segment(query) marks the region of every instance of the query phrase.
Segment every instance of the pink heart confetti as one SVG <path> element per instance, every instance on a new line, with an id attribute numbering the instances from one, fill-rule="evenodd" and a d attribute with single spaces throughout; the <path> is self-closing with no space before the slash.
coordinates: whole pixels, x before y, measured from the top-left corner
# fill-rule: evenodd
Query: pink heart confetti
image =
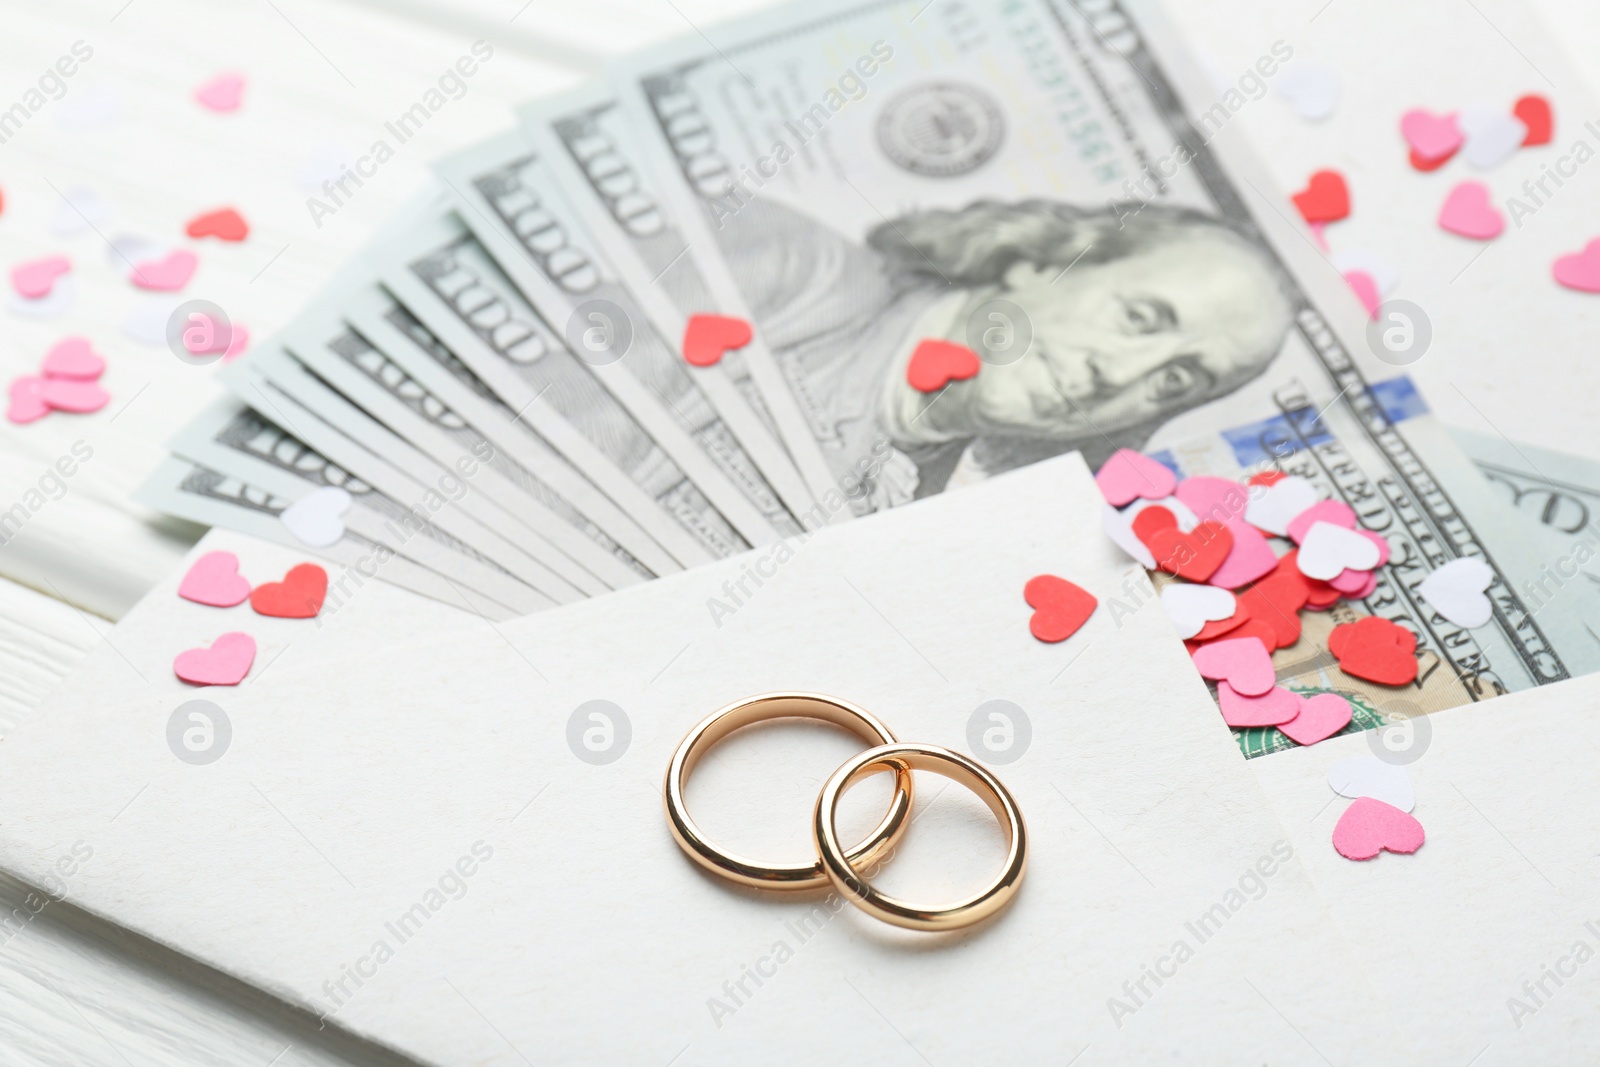
<path id="1" fill-rule="evenodd" d="M 1363 600 L 1376 589 L 1377 577 L 1373 571 L 1354 570 L 1348 569 L 1328 582 L 1329 586 L 1352 600 Z"/>
<path id="2" fill-rule="evenodd" d="M 1478 181 L 1463 181 L 1456 186 L 1447 197 L 1439 215 L 1438 224 L 1444 230 L 1470 239 L 1489 240 L 1503 233 L 1505 224 L 1504 215 L 1492 204 L 1489 187 Z"/>
<path id="3" fill-rule="evenodd" d="M 57 279 L 71 271 L 71 261 L 66 256 L 51 256 L 19 264 L 11 270 L 11 281 L 18 295 L 30 300 L 37 300 L 49 295 Z"/>
<path id="4" fill-rule="evenodd" d="M 1334 735 L 1347 726 L 1352 718 L 1351 704 L 1336 693 L 1322 693 L 1303 700 L 1299 713 L 1294 719 L 1278 725 L 1277 729 L 1298 744 L 1304 746 L 1312 745 Z"/>
<path id="5" fill-rule="evenodd" d="M 198 266 L 198 258 L 191 251 L 179 249 L 158 260 L 149 260 L 135 263 L 130 278 L 134 285 L 145 290 L 172 291 L 181 289 L 189 282 Z"/>
<path id="6" fill-rule="evenodd" d="M 1265 695 L 1254 697 L 1241 696 L 1226 681 L 1218 683 L 1218 698 L 1224 721 L 1231 727 L 1242 728 L 1276 726 L 1292 721 L 1301 713 L 1302 697 L 1283 687 L 1274 687 Z"/>
<path id="7" fill-rule="evenodd" d="M 1269 541 L 1253 527 L 1240 520 L 1227 525 L 1233 536 L 1233 547 L 1221 566 L 1207 580 L 1207 584 L 1227 589 L 1237 589 L 1272 572 L 1277 566 L 1278 558 Z"/>
<path id="8" fill-rule="evenodd" d="M 223 113 L 235 111 L 240 107 L 246 82 L 244 76 L 234 73 L 225 73 L 200 86 L 194 93 L 194 97 L 198 103 L 211 110 Z"/>
<path id="9" fill-rule="evenodd" d="M 213 551 L 201 556 L 187 572 L 177 591 L 180 597 L 201 604 L 218 607 L 232 607 L 244 602 L 252 591 L 251 583 L 238 573 L 239 561 L 234 553 L 223 551 Z"/>
<path id="10" fill-rule="evenodd" d="M 174 673 L 182 680 L 193 684 L 226 686 L 237 685 L 248 673 L 257 652 L 256 642 L 250 635 L 240 632 L 228 632 L 219 636 L 209 648 L 190 649 L 178 654 L 173 665 Z"/>
<path id="11" fill-rule="evenodd" d="M 1136 451 L 1124 448 L 1114 452 L 1095 476 L 1096 482 L 1108 503 L 1119 508 L 1139 498 L 1157 500 L 1173 495 L 1177 485 L 1177 478 L 1168 467 Z"/>
<path id="12" fill-rule="evenodd" d="M 41 366 L 41 373 L 48 378 L 87 380 L 91 381 L 99 378 L 105 369 L 105 359 L 94 353 L 90 340 L 80 336 L 64 338 L 49 350 Z"/>
<path id="13" fill-rule="evenodd" d="M 1235 692 L 1243 696 L 1264 696 L 1275 686 L 1276 678 L 1269 654 L 1260 640 L 1252 637 L 1215 641 L 1196 650 L 1193 657 L 1197 669 L 1204 678 L 1229 684 Z"/>
<path id="14" fill-rule="evenodd" d="M 1446 157 L 1458 150 L 1465 137 L 1460 128 L 1457 114 L 1436 115 L 1423 109 L 1413 109 L 1402 116 L 1400 127 L 1403 136 L 1410 147 L 1422 160 L 1431 161 Z"/>
<path id="15" fill-rule="evenodd" d="M 1414 854 L 1425 842 L 1425 830 L 1415 817 L 1391 805 L 1371 797 L 1362 797 L 1353 802 L 1336 824 L 1332 839 L 1336 851 L 1351 860 L 1370 860 L 1385 850 L 1399 854 Z"/>
<path id="16" fill-rule="evenodd" d="M 1378 307 L 1382 304 L 1382 298 L 1377 281 L 1367 272 L 1360 270 L 1349 270 L 1343 276 L 1347 283 L 1355 293 L 1368 314 L 1369 318 L 1376 319 Z"/>
<path id="17" fill-rule="evenodd" d="M 51 410 L 42 397 L 42 388 L 46 379 L 40 377 L 24 376 L 13 380 L 9 387 L 9 406 L 7 412 L 8 421 L 19 425 L 33 422 L 47 414 Z"/>
<path id="18" fill-rule="evenodd" d="M 110 395 L 95 382 L 47 378 L 40 380 L 44 383 L 39 389 L 39 398 L 52 409 L 76 413 L 89 413 L 102 409 L 109 401 Z"/>
<path id="19" fill-rule="evenodd" d="M 1571 289 L 1593 293 L 1600 293 L 1600 238 L 1590 241 L 1582 252 L 1559 257 L 1553 264 L 1553 276 L 1558 283 Z"/>

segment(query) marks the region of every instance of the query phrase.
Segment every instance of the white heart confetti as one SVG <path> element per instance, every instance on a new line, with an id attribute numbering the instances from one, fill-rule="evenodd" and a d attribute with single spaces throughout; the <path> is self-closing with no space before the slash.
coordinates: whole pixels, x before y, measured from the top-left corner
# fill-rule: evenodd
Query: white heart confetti
<path id="1" fill-rule="evenodd" d="M 1304 478 L 1292 475 L 1282 479 L 1253 497 L 1246 505 L 1244 517 L 1253 526 L 1279 536 L 1286 536 L 1290 524 L 1298 515 L 1317 503 L 1321 498 L 1315 486 Z"/>
<path id="2" fill-rule="evenodd" d="M 1187 639 L 1197 635 L 1209 621 L 1218 621 L 1232 617 L 1238 609 L 1236 597 L 1228 591 L 1211 586 L 1182 583 L 1174 583 L 1166 586 L 1161 593 L 1161 602 L 1182 638 Z"/>
<path id="3" fill-rule="evenodd" d="M 311 547 L 326 547 L 339 541 L 346 531 L 341 517 L 351 504 L 350 494 L 342 488 L 325 485 L 304 496 L 280 512 L 280 521 L 288 531 L 303 543 Z"/>
<path id="4" fill-rule="evenodd" d="M 1337 72 L 1332 68 L 1313 63 L 1297 62 L 1283 69 L 1275 85 L 1275 90 L 1281 98 L 1285 99 L 1300 117 L 1313 122 L 1320 122 L 1331 116 L 1337 108 L 1340 98 L 1340 82 Z"/>
<path id="5" fill-rule="evenodd" d="M 1463 156 L 1472 166 L 1481 169 L 1490 169 L 1502 163 L 1520 148 L 1527 135 L 1527 126 L 1513 115 L 1488 110 L 1470 109 L 1462 113 L 1459 124 L 1465 136 Z"/>
<path id="6" fill-rule="evenodd" d="M 1156 567 L 1156 562 L 1149 548 L 1141 542 L 1132 530 L 1129 516 L 1108 505 L 1103 505 L 1102 524 L 1103 530 L 1111 540 L 1134 560 L 1147 569 L 1153 571 Z"/>
<path id="7" fill-rule="evenodd" d="M 1441 615 L 1454 624 L 1469 629 L 1485 625 L 1491 619 L 1493 606 L 1485 591 L 1495 578 L 1492 569 L 1479 559 L 1469 557 L 1450 561 L 1428 575 L 1418 586 L 1418 594 Z"/>
<path id="8" fill-rule="evenodd" d="M 1369 571 L 1377 567 L 1381 552 L 1374 542 L 1359 532 L 1325 521 L 1314 522 L 1299 547 L 1297 564 L 1302 574 L 1312 578 L 1327 581 L 1337 577 L 1345 570 Z"/>

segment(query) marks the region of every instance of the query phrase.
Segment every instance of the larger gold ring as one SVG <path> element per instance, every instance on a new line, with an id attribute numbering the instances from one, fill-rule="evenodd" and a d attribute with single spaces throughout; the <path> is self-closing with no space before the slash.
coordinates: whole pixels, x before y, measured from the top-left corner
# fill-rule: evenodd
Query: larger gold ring
<path id="1" fill-rule="evenodd" d="M 856 735 L 871 745 L 893 744 L 895 738 L 883 724 L 865 710 L 835 698 L 814 694 L 783 692 L 759 696 L 728 705 L 703 720 L 682 740 L 668 767 L 664 788 L 664 801 L 671 830 L 680 847 L 704 869 L 744 885 L 775 890 L 805 890 L 825 887 L 829 880 L 819 861 L 806 866 L 778 866 L 761 864 L 726 852 L 709 842 L 688 813 L 684 797 L 686 781 L 703 754 L 730 733 L 755 723 L 780 718 L 808 718 L 832 723 Z M 909 769 L 897 774 L 896 790 L 887 815 L 868 838 L 848 853 L 853 862 L 870 864 L 892 846 L 906 827 L 912 804 L 912 778 Z"/>
<path id="2" fill-rule="evenodd" d="M 1015 894 L 1026 869 L 1026 831 L 1020 812 L 1006 788 L 982 766 L 956 752 L 930 745 L 888 744 L 863 752 L 842 765 L 825 783 L 814 810 L 814 834 L 827 875 L 841 895 L 875 918 L 905 928 L 930 931 L 950 930 L 976 923 L 1004 908 Z M 937 773 L 969 787 L 985 801 L 1001 825 L 1008 839 L 1008 853 L 1002 873 L 983 890 L 962 901 L 934 907 L 913 905 L 881 893 L 856 871 L 853 859 L 841 850 L 834 819 L 841 795 L 858 780 L 886 768 L 902 778 L 914 769 Z"/>

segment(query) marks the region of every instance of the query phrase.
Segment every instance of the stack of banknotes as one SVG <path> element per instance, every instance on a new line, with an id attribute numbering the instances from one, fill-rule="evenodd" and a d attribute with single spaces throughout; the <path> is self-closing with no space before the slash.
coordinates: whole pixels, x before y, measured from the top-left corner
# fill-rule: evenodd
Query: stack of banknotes
<path id="1" fill-rule="evenodd" d="M 1416 630 L 1425 670 L 1407 701 L 1423 712 L 1543 684 L 1600 667 L 1582 582 L 1535 597 L 1534 584 L 1575 532 L 1537 534 L 1474 461 L 1494 466 L 1501 486 L 1539 481 L 1520 449 L 1489 440 L 1471 457 L 1396 367 L 1375 357 L 1360 311 L 1337 275 L 1285 218 L 1286 199 L 1263 177 L 1230 122 L 1239 93 L 1217 93 L 1155 11 L 1113 0 L 910 3 L 852 1 L 784 6 L 618 63 L 601 82 L 523 107 L 517 127 L 436 164 L 437 188 L 404 212 L 281 334 L 222 372 L 235 399 L 182 430 L 143 499 L 172 514 L 311 549 L 355 573 L 329 593 L 333 611 L 367 579 L 388 581 L 495 620 L 552 607 L 746 552 L 749 577 L 706 608 L 729 613 L 811 533 L 1076 449 L 1095 467 L 1119 446 L 1143 449 L 1187 474 L 1234 476 L 1272 466 L 1308 478 L 1390 540 L 1393 557 L 1371 598 L 1342 610 L 1380 614 Z M 1414 593 L 1430 570 L 1469 554 L 1494 567 L 1492 623 L 1468 632 L 1437 616 Z M 911 355 L 930 339 L 971 348 L 981 371 L 929 393 L 908 384 Z M 1279 663 L 1309 680 L 1334 663 L 1311 633 Z M 1268 82 L 1294 58 L 1271 54 L 1239 77 Z"/>

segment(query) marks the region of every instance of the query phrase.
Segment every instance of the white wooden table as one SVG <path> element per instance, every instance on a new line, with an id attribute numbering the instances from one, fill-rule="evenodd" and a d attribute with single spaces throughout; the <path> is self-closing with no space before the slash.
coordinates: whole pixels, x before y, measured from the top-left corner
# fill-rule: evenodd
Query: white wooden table
<path id="1" fill-rule="evenodd" d="M 79 438 L 93 443 L 95 457 L 0 550 L 0 732 L 22 720 L 153 581 L 171 569 L 199 531 L 146 513 L 129 496 L 164 454 L 164 438 L 219 392 L 210 368 L 195 368 L 125 337 L 117 325 L 142 299 L 120 276 L 107 240 L 131 233 L 181 246 L 184 220 L 206 209 L 233 204 L 251 221 L 253 234 L 242 246 L 201 245 L 202 270 L 185 295 L 214 300 L 259 338 L 272 334 L 428 177 L 428 161 L 509 124 L 513 102 L 563 87 L 598 69 L 607 57 L 755 5 L 747 0 L 99 0 L 0 1 L 0 111 L 78 40 L 95 50 L 58 100 L 49 102 L 0 148 L 0 265 L 64 250 L 75 260 L 76 305 L 61 318 L 43 322 L 0 311 L 0 368 L 6 379 L 29 371 L 60 336 L 84 333 L 109 357 L 107 410 L 86 418 L 55 415 L 25 428 L 0 422 L 0 511 L 15 501 Z M 23 908 L 0 932 L 0 1061 L 9 1064 L 366 1064 L 398 1061 L 294 1014 L 270 998 L 58 904 L 27 919 L 25 888 L 0 882 L 0 913 Z M 336 215 L 314 226 L 294 176 L 318 150 L 353 159 L 480 37 L 496 51 L 443 120 L 431 123 Z M 1256 0 L 1171 0 L 1178 20 L 1216 70 L 1233 70 L 1256 53 L 1235 25 Z M 1600 95 L 1600 8 L 1583 0 L 1541 0 L 1533 5 L 1565 44 L 1596 100 Z M 93 231 L 64 239 L 49 228 L 66 192 L 87 186 L 111 203 L 114 212 Z M 1383 31 L 1312 23 L 1324 0 L 1282 0 L 1322 58 L 1349 60 L 1350 34 Z M 1303 137 L 1279 140 L 1266 161 L 1285 188 L 1297 183 L 1338 147 Z M 197 84 L 230 69 L 250 79 L 244 109 L 226 117 L 201 110 L 189 97 Z M 95 102 L 113 98 L 122 118 L 107 129 L 77 130 Z M 1466 30 L 1485 32 L 1475 4 L 1461 7 Z M 1275 120 L 1264 111 L 1245 120 L 1269 128 Z"/>

